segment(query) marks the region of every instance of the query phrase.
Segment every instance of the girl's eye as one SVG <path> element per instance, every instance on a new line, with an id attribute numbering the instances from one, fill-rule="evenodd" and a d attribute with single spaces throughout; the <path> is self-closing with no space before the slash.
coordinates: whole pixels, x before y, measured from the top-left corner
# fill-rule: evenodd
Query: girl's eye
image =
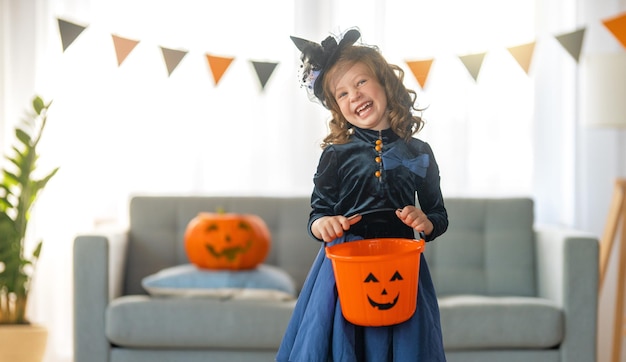
<path id="1" fill-rule="evenodd" d="M 336 99 L 340 99 L 347 95 L 347 93 L 345 92 L 340 92 L 342 93 L 338 93 L 336 96 Z"/>
<path id="2" fill-rule="evenodd" d="M 363 79 L 357 82 L 357 86 L 360 86 L 367 82 L 367 80 L 365 79 Z"/>

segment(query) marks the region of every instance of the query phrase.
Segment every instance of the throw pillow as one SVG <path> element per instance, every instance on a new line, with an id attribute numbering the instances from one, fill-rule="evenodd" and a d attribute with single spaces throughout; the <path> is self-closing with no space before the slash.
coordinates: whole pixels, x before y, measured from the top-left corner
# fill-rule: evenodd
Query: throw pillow
<path id="1" fill-rule="evenodd" d="M 288 273 L 277 267 L 265 264 L 260 264 L 254 269 L 233 271 L 229 270 L 214 270 L 199 268 L 192 264 L 185 264 L 168 268 L 146 277 L 142 281 L 142 286 L 151 296 L 172 297 L 204 297 L 224 299 L 258 299 L 287 300 L 296 298 L 296 291 L 295 282 Z"/>

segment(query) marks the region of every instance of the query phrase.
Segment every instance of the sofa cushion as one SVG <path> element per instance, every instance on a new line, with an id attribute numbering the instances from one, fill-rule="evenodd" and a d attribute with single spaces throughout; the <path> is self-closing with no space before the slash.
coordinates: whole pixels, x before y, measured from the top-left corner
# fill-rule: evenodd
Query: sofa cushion
<path id="1" fill-rule="evenodd" d="M 443 338 L 446 349 L 497 349 L 501 348 L 516 349 L 530 348 L 534 349 L 551 348 L 559 345 L 564 337 L 564 313 L 555 303 L 546 299 L 526 297 L 494 297 L 470 295 L 441 297 L 439 301 Z"/>
<path id="2" fill-rule="evenodd" d="M 118 346 L 144 348 L 154 347 L 163 348 L 209 348 L 232 349 L 242 348 L 247 349 L 277 349 L 281 341 L 295 304 L 295 300 L 281 302 L 268 300 L 224 300 L 208 298 L 156 298 L 144 295 L 133 295 L 114 299 L 106 309 L 105 322 L 105 333 L 110 342 Z"/>
<path id="3" fill-rule="evenodd" d="M 447 295 L 470 294 L 498 296 L 514 295 L 518 296 L 533 297 L 537 295 L 535 268 L 535 247 L 533 225 L 534 217 L 532 200 L 523 198 L 499 199 L 461 199 L 446 200 L 450 225 L 446 233 L 427 245 L 424 254 L 428 263 L 438 295 L 443 296 Z"/>
<path id="4" fill-rule="evenodd" d="M 261 264 L 251 270 L 212 270 L 199 268 L 192 264 L 184 264 L 164 269 L 142 279 L 142 286 L 153 296 L 213 297 L 224 299 L 230 298 L 245 299 L 264 299 L 268 298 L 281 300 L 292 299 L 296 297 L 296 291 L 295 282 L 286 272 L 275 266 Z"/>

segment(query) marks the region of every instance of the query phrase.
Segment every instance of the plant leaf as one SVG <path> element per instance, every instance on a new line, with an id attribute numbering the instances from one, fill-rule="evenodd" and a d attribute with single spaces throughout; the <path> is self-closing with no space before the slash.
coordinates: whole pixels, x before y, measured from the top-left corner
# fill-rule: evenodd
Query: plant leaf
<path id="1" fill-rule="evenodd" d="M 37 96 L 33 99 L 33 108 L 38 115 L 40 115 L 43 109 L 45 108 L 44 103 L 41 97 Z"/>
<path id="2" fill-rule="evenodd" d="M 5 177 L 5 181 L 9 187 L 19 182 L 20 178 L 18 176 L 11 172 L 6 170 L 3 171 Z"/>
<path id="3" fill-rule="evenodd" d="M 38 259 L 40 255 L 42 247 L 43 241 L 40 241 L 37 245 L 37 246 L 33 252 L 33 257 L 36 259 Z"/>
<path id="4" fill-rule="evenodd" d="M 30 145 L 31 139 L 30 135 L 26 132 L 23 130 L 19 128 L 16 128 L 15 132 L 17 139 L 23 143 L 25 145 Z"/>

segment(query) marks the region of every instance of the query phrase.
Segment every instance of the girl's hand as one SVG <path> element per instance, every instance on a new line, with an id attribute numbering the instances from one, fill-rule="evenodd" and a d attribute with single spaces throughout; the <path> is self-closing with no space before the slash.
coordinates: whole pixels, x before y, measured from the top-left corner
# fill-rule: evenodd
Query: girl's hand
<path id="1" fill-rule="evenodd" d="M 361 214 L 357 214 L 347 218 L 344 216 L 324 216 L 315 220 L 311 226 L 311 230 L 314 236 L 326 242 L 330 242 L 337 238 L 342 236 L 345 231 L 349 230 L 350 226 L 361 220 Z"/>
<path id="2" fill-rule="evenodd" d="M 434 228 L 433 224 L 422 210 L 414 206 L 410 205 L 400 209 L 396 210 L 396 214 L 400 220 L 410 227 L 419 232 L 423 232 L 427 235 L 431 234 Z"/>

